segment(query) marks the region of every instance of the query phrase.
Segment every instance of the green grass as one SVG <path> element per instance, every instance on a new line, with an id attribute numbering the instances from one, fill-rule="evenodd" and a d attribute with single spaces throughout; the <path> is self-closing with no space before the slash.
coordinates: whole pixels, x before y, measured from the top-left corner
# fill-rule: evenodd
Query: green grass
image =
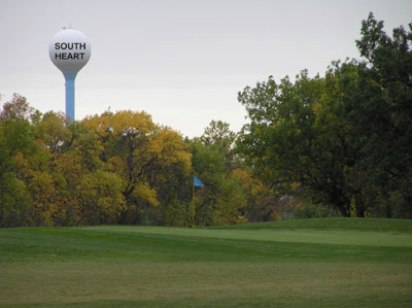
<path id="1" fill-rule="evenodd" d="M 405 232 L 412 233 L 412 220 L 403 219 L 367 218 L 369 219 L 361 218 L 318 218 L 316 219 L 304 219 L 288 220 L 272 222 L 266 222 L 250 224 L 232 225 L 213 227 L 216 229 L 280 229 L 305 229 L 328 230 L 343 230 L 366 231 L 377 231 L 400 232 Z"/>
<path id="2" fill-rule="evenodd" d="M 252 307 L 412 307 L 412 220 L 342 219 L 315 219 L 197 229 L 156 227 L 110 226 L 60 228 L 20 228 L 0 229 L 0 307 L 62 307 Z"/>

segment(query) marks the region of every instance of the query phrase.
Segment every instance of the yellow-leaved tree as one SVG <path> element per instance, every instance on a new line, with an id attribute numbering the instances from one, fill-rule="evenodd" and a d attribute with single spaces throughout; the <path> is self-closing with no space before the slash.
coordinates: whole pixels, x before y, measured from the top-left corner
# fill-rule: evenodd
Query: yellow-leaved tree
<path id="1" fill-rule="evenodd" d="M 82 121 L 81 125 L 88 130 L 94 132 L 98 137 L 103 148 L 100 157 L 107 166 L 108 171 L 113 172 L 123 180 L 122 194 L 127 206 L 122 216 L 123 222 L 133 223 L 147 219 L 152 207 L 160 206 L 168 193 L 168 187 L 164 183 L 171 183 L 175 174 L 170 171 L 179 172 L 189 176 L 191 161 L 191 154 L 187 149 L 183 139 L 180 134 L 167 127 L 160 127 L 153 122 L 150 115 L 144 112 L 122 111 L 116 113 L 108 112 L 90 117 Z"/>

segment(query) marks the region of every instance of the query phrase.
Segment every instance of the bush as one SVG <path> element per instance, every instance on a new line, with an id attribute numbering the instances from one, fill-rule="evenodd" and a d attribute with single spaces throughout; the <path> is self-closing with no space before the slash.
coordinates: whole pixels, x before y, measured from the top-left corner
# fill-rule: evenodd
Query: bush
<path id="1" fill-rule="evenodd" d="M 327 217 L 340 216 L 339 213 L 334 210 L 329 206 L 322 204 L 315 204 L 307 202 L 302 204 L 302 206 L 297 208 L 294 212 L 295 219 L 296 218 L 320 218 Z"/>

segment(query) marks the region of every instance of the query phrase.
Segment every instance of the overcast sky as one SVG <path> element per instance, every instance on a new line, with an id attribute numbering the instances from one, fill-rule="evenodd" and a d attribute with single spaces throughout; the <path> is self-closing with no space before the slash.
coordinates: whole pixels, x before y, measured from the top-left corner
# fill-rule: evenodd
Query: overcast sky
<path id="1" fill-rule="evenodd" d="M 231 124 L 232 130 L 238 131 L 245 122 L 245 110 L 237 101 L 237 93 L 248 85 L 254 85 L 272 75 L 278 80 L 287 75 L 292 77 L 306 68 L 311 76 L 324 72 L 332 60 L 359 57 L 354 41 L 360 37 L 361 22 L 371 10 L 377 19 L 384 20 L 387 33 L 400 25 L 406 26 L 412 19 L 412 1 L 408 0 L 323 0 L 302 1 L 228 0 L 171 0 L 167 1 L 149 0 L 134 1 L 120 0 L 93 1 L 83 0 L 0 0 L 0 93 L 3 97 L 0 103 L 7 102 L 15 92 L 26 97 L 31 105 L 42 112 L 65 110 L 64 78 L 61 73 L 51 62 L 48 55 L 48 45 L 55 32 L 68 25 L 83 32 L 92 44 L 91 60 L 79 73 L 76 80 L 76 119 L 102 112 L 109 108 L 113 111 L 128 109 L 148 112 L 156 123 L 169 126 L 190 137 L 200 136 L 211 120 L 222 120 Z"/>

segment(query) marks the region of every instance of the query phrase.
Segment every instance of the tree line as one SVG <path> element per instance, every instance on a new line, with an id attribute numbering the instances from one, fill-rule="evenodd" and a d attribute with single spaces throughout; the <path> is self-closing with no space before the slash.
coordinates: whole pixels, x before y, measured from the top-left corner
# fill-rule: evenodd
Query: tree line
<path id="1" fill-rule="evenodd" d="M 0 114 L 0 226 L 53 225 L 64 226 L 94 224 L 143 224 L 191 226 L 193 207 L 195 224 L 200 226 L 270 220 L 292 217 L 304 217 L 334 215 L 349 216 L 376 216 L 412 218 L 412 54 L 410 50 L 412 38 L 412 23 L 408 31 L 401 27 L 394 29 L 391 38 L 383 30 L 383 23 L 371 15 L 362 23 L 361 38 L 356 41 L 362 60 L 334 61 L 323 76 L 310 77 L 304 70 L 293 81 L 287 77 L 278 82 L 272 77 L 240 92 L 237 100 L 246 107 L 249 122 L 237 133 L 231 131 L 228 124 L 221 121 L 212 121 L 199 138 L 187 139 L 173 129 L 156 124 L 148 113 L 131 111 L 105 112 L 71 124 L 62 113 L 48 112 L 43 114 L 31 107 L 25 98 L 17 94 L 2 106 Z M 193 187 L 193 175 L 199 176 L 206 186 L 200 190 Z"/>
<path id="2" fill-rule="evenodd" d="M 195 224 L 202 225 L 226 224 L 247 221 L 244 211 L 247 201 L 249 181 L 239 179 L 252 177 L 252 172 L 246 168 L 234 151 L 235 133 L 229 130 L 229 124 L 219 121 L 212 121 L 201 137 L 189 139 L 170 128 L 155 124 L 147 113 L 130 111 L 107 112 L 87 117 L 81 121 L 72 123 L 61 113 L 49 112 L 42 114 L 30 106 L 25 98 L 16 94 L 10 101 L 5 103 L 0 114 L 0 226 L 52 225 L 63 226 L 99 224 L 148 224 L 182 226 L 192 226 L 192 211 L 195 206 Z M 203 189 L 197 189 L 194 195 L 193 177 L 196 173 L 206 185 Z"/>
<path id="3" fill-rule="evenodd" d="M 266 184 L 279 190 L 289 190 L 293 187 L 315 203 L 328 205 L 347 217 L 353 215 L 361 217 L 369 215 L 391 217 L 412 217 L 412 54 L 411 50 L 412 34 L 412 22 L 408 31 L 401 27 L 394 29 L 391 38 L 383 31 L 383 21 L 377 21 L 371 12 L 367 19 L 362 22 L 361 37 L 356 43 L 362 60 L 334 61 L 324 75 L 310 78 L 305 70 L 300 73 L 293 83 L 287 76 L 278 83 L 271 77 L 265 82 L 258 83 L 254 88 L 246 87 L 239 95 L 239 101 L 247 108 L 250 123 L 243 128 L 238 141 L 239 150 L 244 154 L 248 163 L 259 173 Z"/>

